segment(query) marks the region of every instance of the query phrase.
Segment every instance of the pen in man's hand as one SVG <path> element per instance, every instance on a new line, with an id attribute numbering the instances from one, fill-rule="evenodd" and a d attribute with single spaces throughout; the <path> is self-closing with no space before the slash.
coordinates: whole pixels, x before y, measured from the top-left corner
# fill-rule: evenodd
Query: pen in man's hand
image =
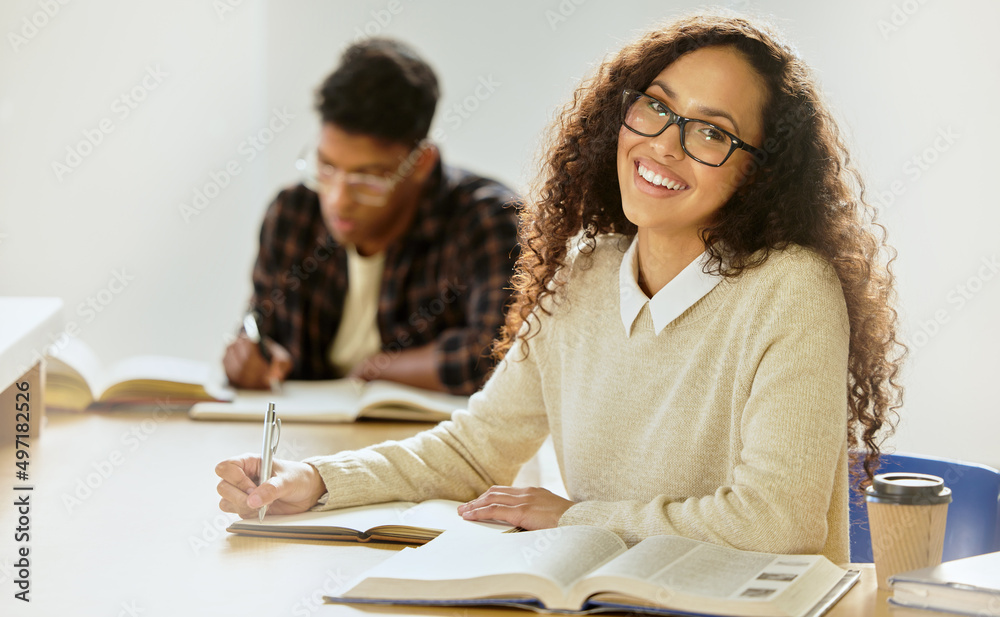
<path id="1" fill-rule="evenodd" d="M 275 403 L 270 402 L 265 415 L 263 440 L 258 487 L 271 478 L 272 471 L 273 455 L 277 448 L 280 437 L 281 420 L 276 417 Z M 267 504 L 261 506 L 259 513 L 259 521 L 263 522 L 267 508 Z"/>
<path id="2" fill-rule="evenodd" d="M 253 343 L 257 345 L 260 352 L 265 361 L 270 365 L 272 357 L 261 336 L 254 311 L 250 311 L 245 316 L 243 320 L 243 328 L 249 340 Z M 269 386 L 272 393 L 277 394 L 281 394 L 281 381 L 273 376 L 269 378 Z"/>

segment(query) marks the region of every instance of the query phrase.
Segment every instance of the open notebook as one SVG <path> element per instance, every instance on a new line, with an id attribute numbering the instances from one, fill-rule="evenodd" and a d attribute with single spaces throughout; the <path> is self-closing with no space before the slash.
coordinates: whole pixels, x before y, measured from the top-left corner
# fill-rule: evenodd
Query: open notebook
<path id="1" fill-rule="evenodd" d="M 423 544 L 450 530 L 466 533 L 496 533 L 516 530 L 511 525 L 491 522 L 467 521 L 456 512 L 461 502 L 448 500 L 430 500 L 419 503 L 405 502 L 392 502 L 323 511 L 312 511 L 288 515 L 267 515 L 262 523 L 255 519 L 238 520 L 226 529 L 234 534 L 298 539 L 367 542 L 371 541 L 413 544 Z"/>
<path id="2" fill-rule="evenodd" d="M 268 391 L 238 390 L 235 399 L 230 403 L 200 403 L 191 408 L 190 417 L 202 420 L 223 420 L 260 421 L 270 402 L 274 402 L 278 416 L 284 422 L 350 422 L 363 418 L 436 422 L 450 418 L 454 410 L 467 408 L 469 398 L 431 391 L 387 381 L 365 382 L 356 378 L 324 381 L 289 381 L 284 383 L 280 394 L 276 395 Z"/>

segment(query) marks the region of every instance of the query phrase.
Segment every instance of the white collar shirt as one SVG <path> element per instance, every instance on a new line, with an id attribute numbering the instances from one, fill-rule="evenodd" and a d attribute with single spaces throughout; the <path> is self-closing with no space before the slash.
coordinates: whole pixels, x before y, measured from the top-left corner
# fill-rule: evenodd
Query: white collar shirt
<path id="1" fill-rule="evenodd" d="M 623 257 L 620 269 L 620 307 L 622 323 L 628 336 L 630 336 L 634 322 L 647 302 L 657 336 L 668 325 L 712 290 L 720 283 L 723 277 L 703 272 L 709 255 L 706 251 L 688 265 L 650 299 L 638 284 L 638 265 L 637 238 L 635 238 Z"/>

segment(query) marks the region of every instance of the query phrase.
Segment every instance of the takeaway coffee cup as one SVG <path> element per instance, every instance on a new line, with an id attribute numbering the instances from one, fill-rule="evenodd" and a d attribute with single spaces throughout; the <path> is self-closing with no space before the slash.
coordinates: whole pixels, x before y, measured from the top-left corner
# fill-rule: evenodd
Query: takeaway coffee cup
<path id="1" fill-rule="evenodd" d="M 879 588 L 889 589 L 887 578 L 898 573 L 936 565 L 941 562 L 948 505 L 951 501 L 951 492 L 940 477 L 918 473 L 897 472 L 876 475 L 872 485 L 865 489 L 874 560 Z"/>

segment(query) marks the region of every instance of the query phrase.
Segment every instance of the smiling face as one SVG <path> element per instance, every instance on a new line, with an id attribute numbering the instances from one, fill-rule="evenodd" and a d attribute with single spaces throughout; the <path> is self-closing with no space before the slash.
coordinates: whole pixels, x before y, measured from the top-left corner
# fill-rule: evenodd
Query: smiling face
<path id="1" fill-rule="evenodd" d="M 698 239 L 700 230 L 710 223 L 715 214 L 747 179 L 742 170 L 752 155 L 739 149 L 720 167 L 711 167 L 693 160 L 681 147 L 679 126 L 673 124 L 656 137 L 643 137 L 622 126 L 618 138 L 617 166 L 624 213 L 639 229 L 639 235 L 652 232 L 666 237 Z M 663 103 L 676 114 L 709 122 L 733 134 L 753 146 L 763 142 L 762 110 L 766 99 L 765 87 L 761 78 L 739 52 L 727 47 L 707 47 L 683 55 L 656 76 L 644 92 Z"/>

